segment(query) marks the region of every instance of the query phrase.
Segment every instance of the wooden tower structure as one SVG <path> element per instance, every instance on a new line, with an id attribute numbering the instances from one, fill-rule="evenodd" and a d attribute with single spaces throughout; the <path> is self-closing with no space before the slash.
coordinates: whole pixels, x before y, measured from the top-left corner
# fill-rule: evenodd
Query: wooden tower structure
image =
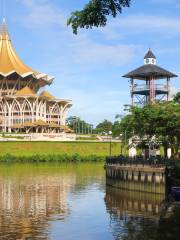
<path id="1" fill-rule="evenodd" d="M 144 65 L 124 75 L 123 77 L 130 79 L 131 102 L 132 105 L 138 105 L 143 106 L 148 104 L 152 104 L 156 102 L 165 101 L 169 101 L 170 99 L 170 79 L 174 77 L 177 77 L 177 75 L 163 68 L 156 65 L 156 57 L 152 51 L 153 50 L 149 49 L 144 58 Z"/>

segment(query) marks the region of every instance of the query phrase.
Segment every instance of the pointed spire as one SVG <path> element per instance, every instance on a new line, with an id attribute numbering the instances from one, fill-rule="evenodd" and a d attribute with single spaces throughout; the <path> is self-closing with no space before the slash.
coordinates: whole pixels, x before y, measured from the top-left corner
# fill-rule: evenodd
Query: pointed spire
<path id="1" fill-rule="evenodd" d="M 144 59 L 151 58 L 156 59 L 156 57 L 152 51 L 150 47 L 149 49 L 144 58 Z"/>
<path id="2" fill-rule="evenodd" d="M 7 26 L 5 17 L 3 17 L 3 19 L 1 29 L 1 33 L 3 40 L 10 40 L 10 38 L 9 34 L 7 30 Z"/>

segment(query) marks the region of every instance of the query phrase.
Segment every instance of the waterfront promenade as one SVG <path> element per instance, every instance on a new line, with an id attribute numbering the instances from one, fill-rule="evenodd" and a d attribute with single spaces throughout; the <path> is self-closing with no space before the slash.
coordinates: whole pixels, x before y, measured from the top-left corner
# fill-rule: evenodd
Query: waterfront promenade
<path id="1" fill-rule="evenodd" d="M 166 193 L 167 175 L 167 168 L 165 162 L 162 161 L 156 162 L 140 159 L 135 160 L 131 159 L 117 158 L 110 157 L 106 159 L 105 169 L 106 173 L 106 184 L 117 188 L 129 190 L 134 191 L 146 192 L 153 193 L 164 194 Z"/>

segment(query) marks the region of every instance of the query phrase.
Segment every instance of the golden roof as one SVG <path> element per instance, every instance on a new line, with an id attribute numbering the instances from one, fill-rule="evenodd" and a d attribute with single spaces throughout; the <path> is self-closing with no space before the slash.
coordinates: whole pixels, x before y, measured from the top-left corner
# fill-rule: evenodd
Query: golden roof
<path id="1" fill-rule="evenodd" d="M 5 18 L 3 18 L 2 29 L 1 27 L 0 38 L 0 74 L 4 76 L 7 76 L 13 74 L 11 73 L 16 73 L 22 77 L 25 77 L 31 75 L 37 79 L 42 79 L 48 82 L 52 82 L 53 78 L 49 76 L 46 74 L 42 74 L 35 71 L 23 63 L 23 62 L 19 57 L 16 52 L 13 46 L 12 45 L 10 36 L 7 30 L 7 28 Z"/>
<path id="2" fill-rule="evenodd" d="M 34 127 L 35 126 L 34 123 L 30 122 L 25 122 L 23 125 L 23 127 Z"/>
<path id="3" fill-rule="evenodd" d="M 52 122 L 52 123 L 49 124 L 49 127 L 54 128 L 59 128 L 61 127 L 57 124 Z"/>
<path id="4" fill-rule="evenodd" d="M 16 92 L 15 96 L 20 96 L 18 97 L 24 96 L 37 97 L 37 96 L 34 91 L 27 86 L 21 89 Z"/>
<path id="5" fill-rule="evenodd" d="M 36 121 L 33 123 L 35 126 L 48 126 L 50 125 L 46 122 L 40 119 Z"/>
<path id="6" fill-rule="evenodd" d="M 48 99 L 48 100 L 52 100 L 56 98 L 47 91 L 43 91 L 40 95 L 40 97 L 44 97 Z"/>
<path id="7" fill-rule="evenodd" d="M 23 128 L 23 125 L 18 123 L 13 125 L 10 127 L 14 129 L 19 129 Z"/>

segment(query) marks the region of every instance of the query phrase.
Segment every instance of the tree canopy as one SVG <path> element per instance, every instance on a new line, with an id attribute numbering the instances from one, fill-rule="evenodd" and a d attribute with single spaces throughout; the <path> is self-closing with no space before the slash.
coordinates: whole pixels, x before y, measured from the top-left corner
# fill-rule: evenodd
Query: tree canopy
<path id="1" fill-rule="evenodd" d="M 91 0 L 86 4 L 82 10 L 73 12 L 69 18 L 67 22 L 67 25 L 71 25 L 74 34 L 77 34 L 78 28 L 85 28 L 100 27 L 98 26 L 104 27 L 107 23 L 107 18 L 109 15 L 115 18 L 119 12 L 120 13 L 121 13 L 123 8 L 128 7 L 130 6 L 131 0 Z"/>
<path id="2" fill-rule="evenodd" d="M 90 133 L 92 134 L 93 129 L 93 125 L 89 123 L 88 123 L 80 118 L 80 117 L 75 116 L 72 116 L 68 117 L 66 121 L 68 126 L 73 130 L 74 130 L 75 133 L 80 134 L 90 134 Z"/>
<path id="3" fill-rule="evenodd" d="M 94 132 L 99 134 L 108 133 L 109 131 L 113 131 L 112 130 L 113 125 L 112 122 L 109 121 L 105 119 L 105 120 L 97 125 L 94 131 Z"/>
<path id="4" fill-rule="evenodd" d="M 180 103 L 180 92 L 179 92 L 175 95 L 174 100 L 174 102 Z"/>
<path id="5" fill-rule="evenodd" d="M 142 108 L 132 107 L 130 113 L 122 119 L 120 126 L 120 130 L 123 134 L 126 130 L 128 138 L 135 136 L 138 136 L 141 140 L 145 135 L 149 140 L 154 137 L 163 143 L 163 145 L 167 147 L 169 145 L 171 146 L 174 155 L 178 155 L 180 144 L 180 104 L 176 102 L 167 102 L 165 103 L 161 103 L 153 105 L 149 105 Z"/>

